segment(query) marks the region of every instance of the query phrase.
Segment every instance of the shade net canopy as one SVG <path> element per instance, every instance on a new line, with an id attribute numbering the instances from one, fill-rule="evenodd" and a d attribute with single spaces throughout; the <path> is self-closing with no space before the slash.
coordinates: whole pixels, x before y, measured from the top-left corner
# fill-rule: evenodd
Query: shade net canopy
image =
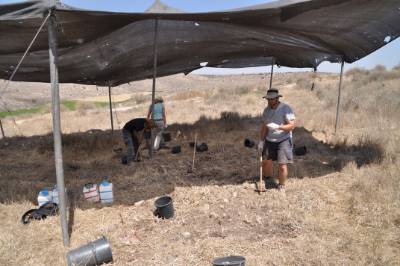
<path id="1" fill-rule="evenodd" d="M 272 57 L 278 66 L 302 68 L 316 68 L 322 61 L 337 62 L 343 61 L 350 63 L 362 58 L 397 38 L 400 33 L 400 0 L 322 0 L 304 1 L 284 0 L 235 10 L 203 13 L 186 13 L 178 11 L 174 13 L 122 13 L 82 10 L 59 4 L 51 7 L 57 26 L 56 30 L 58 53 L 59 82 L 66 83 L 95 84 L 101 86 L 114 86 L 136 80 L 149 78 L 153 75 L 155 19 L 158 19 L 157 63 L 157 77 L 178 73 L 188 73 L 205 65 L 213 67 L 228 68 L 271 65 Z M 30 1 L 9 5 L 0 5 L 0 78 L 9 79 L 11 74 L 49 12 L 49 1 Z M 20 81 L 49 82 L 48 29 L 44 26 L 19 69 L 13 80 Z"/>

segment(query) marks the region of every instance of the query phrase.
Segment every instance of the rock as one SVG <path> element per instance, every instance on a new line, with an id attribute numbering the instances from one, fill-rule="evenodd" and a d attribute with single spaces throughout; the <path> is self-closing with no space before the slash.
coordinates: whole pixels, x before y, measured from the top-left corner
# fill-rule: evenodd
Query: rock
<path id="1" fill-rule="evenodd" d="M 188 238 L 190 238 L 191 234 L 188 232 L 184 232 L 182 233 L 183 237 L 187 239 Z"/>
<path id="2" fill-rule="evenodd" d="M 144 201 L 145 200 L 140 200 L 142 201 L 135 202 L 135 204 L 134 205 L 138 207 L 142 205 L 143 205 Z"/>
<path id="3" fill-rule="evenodd" d="M 219 217 L 218 214 L 214 213 L 216 212 L 211 212 L 209 216 L 211 218 L 218 218 Z"/>

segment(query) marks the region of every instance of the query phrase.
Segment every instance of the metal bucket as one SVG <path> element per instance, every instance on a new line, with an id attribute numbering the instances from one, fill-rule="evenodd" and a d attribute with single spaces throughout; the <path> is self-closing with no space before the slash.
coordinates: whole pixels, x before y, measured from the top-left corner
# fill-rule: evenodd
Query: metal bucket
<path id="1" fill-rule="evenodd" d="M 112 252 L 109 244 L 106 238 L 103 235 L 103 237 L 78 248 L 70 251 L 66 254 L 68 266 L 94 266 L 99 265 L 110 262 L 113 260 L 112 256 Z"/>
<path id="2" fill-rule="evenodd" d="M 213 264 L 213 266 L 245 266 L 245 258 L 241 256 L 229 256 L 225 257 L 221 257 L 214 259 Z"/>

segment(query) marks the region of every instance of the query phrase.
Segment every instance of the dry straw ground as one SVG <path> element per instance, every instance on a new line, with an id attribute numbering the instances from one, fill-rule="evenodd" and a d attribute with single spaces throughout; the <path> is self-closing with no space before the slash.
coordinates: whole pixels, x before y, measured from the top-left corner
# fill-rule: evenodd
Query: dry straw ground
<path id="1" fill-rule="evenodd" d="M 296 145 L 306 145 L 309 151 L 306 155 L 295 159 L 286 191 L 280 192 L 272 189 L 259 196 L 254 190 L 254 181 L 258 174 L 257 151 L 243 147 L 243 139 L 250 138 L 257 140 L 261 112 L 265 104 L 261 99 L 269 79 L 261 75 L 212 77 L 192 76 L 177 76 L 159 79 L 159 87 L 167 105 L 169 129 L 173 137 L 170 146 L 182 144 L 182 153 L 175 155 L 163 149 L 150 161 L 144 153 L 142 162 L 128 166 L 120 165 L 120 154 L 113 151 L 117 146 L 123 147 L 119 130 L 112 137 L 109 131 L 88 130 L 109 128 L 108 111 L 105 107 L 94 109 L 84 105 L 74 112 L 65 110 L 62 114 L 63 140 L 66 184 L 69 190 L 71 206 L 69 211 L 71 238 L 71 248 L 63 248 L 58 216 L 24 225 L 19 222 L 20 216 L 27 210 L 34 207 L 38 190 L 55 184 L 55 175 L 52 143 L 50 114 L 45 114 L 22 117 L 8 118 L 3 122 L 6 134 L 23 135 L 0 140 L 0 265 L 65 265 L 65 252 L 105 235 L 109 239 L 113 251 L 114 265 L 211 265 L 212 258 L 232 254 L 245 256 L 247 265 L 400 265 L 400 181 L 399 177 L 400 131 L 399 115 L 400 109 L 400 69 L 386 70 L 382 66 L 370 71 L 357 69 L 347 72 L 344 81 L 340 127 L 338 134 L 333 134 L 338 80 L 337 75 L 302 73 L 277 75 L 273 84 L 281 89 L 284 101 L 293 106 L 297 116 L 297 127 L 293 137 Z M 144 116 L 148 107 L 150 82 L 142 81 L 115 89 L 116 94 L 131 94 L 131 99 L 115 104 L 117 129 L 130 118 Z M 84 202 L 80 191 L 84 183 L 101 181 L 104 176 L 109 176 L 115 187 L 115 204 L 108 206 Z M 166 194 L 171 195 L 174 201 L 176 217 L 170 220 L 161 220 L 153 216 L 155 198 Z M 188 144 L 193 138 L 196 131 L 200 141 L 206 141 L 210 151 L 197 154 L 195 173 L 188 173 L 192 151 Z M 106 90 L 86 87 L 80 95 L 72 85 L 64 88 L 63 99 L 77 99 L 105 95 Z M 10 94 L 10 106 L 27 106 L 26 96 L 20 93 L 20 98 Z M 36 102 L 48 102 L 48 96 L 39 93 Z M 22 84 L 13 84 L 14 88 L 24 91 Z"/>

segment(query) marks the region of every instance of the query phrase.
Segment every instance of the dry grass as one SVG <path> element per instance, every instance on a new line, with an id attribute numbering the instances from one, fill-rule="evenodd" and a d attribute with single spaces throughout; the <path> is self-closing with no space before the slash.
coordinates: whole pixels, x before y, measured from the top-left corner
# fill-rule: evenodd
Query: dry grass
<path id="1" fill-rule="evenodd" d="M 243 147 L 244 138 L 258 139 L 259 115 L 265 103 L 260 98 L 265 91 L 266 77 L 253 76 L 246 79 L 230 77 L 202 79 L 203 84 L 212 83 L 211 87 L 171 93 L 165 100 L 173 140 L 170 146 L 182 144 L 182 153 L 174 155 L 163 149 L 152 160 L 148 160 L 145 152 L 143 162 L 126 167 L 120 164 L 120 155 L 113 152 L 113 148 L 123 145 L 119 130 L 112 136 L 109 131 L 86 131 L 92 128 L 108 129 L 108 110 L 86 110 L 87 114 L 76 119 L 77 112 L 62 113 L 64 132 L 76 132 L 63 137 L 63 151 L 65 162 L 65 180 L 71 196 L 71 249 L 105 235 L 110 241 L 115 260 L 113 265 L 210 265 L 214 257 L 235 254 L 245 256 L 247 265 L 400 265 L 400 192 L 399 166 L 400 139 L 398 115 L 398 69 L 388 70 L 379 67 L 369 71 L 356 69 L 346 72 L 342 100 L 343 113 L 338 134 L 333 134 L 334 117 L 338 77 L 326 74 L 278 74 L 273 82 L 282 88 L 283 100 L 293 106 L 297 116 L 294 144 L 307 146 L 309 153 L 305 156 L 296 158 L 289 170 L 290 178 L 286 192 L 271 190 L 262 195 L 255 194 L 253 181 L 258 176 L 257 151 Z M 39 189 L 56 183 L 51 135 L 30 137 L 14 137 L 0 141 L 0 213 L 3 218 L 0 229 L 0 265 L 63 265 L 66 250 L 62 245 L 58 216 L 24 226 L 18 222 L 23 212 L 33 207 Z M 80 193 L 83 183 L 98 182 L 105 176 L 110 176 L 115 188 L 115 202 L 111 207 L 84 202 Z M 177 216 L 170 220 L 161 220 L 153 216 L 154 200 L 164 194 L 172 195 Z M 42 115 L 19 125 L 27 135 L 44 134 L 48 132 L 49 117 Z M 190 174 L 186 171 L 191 163 L 192 150 L 188 144 L 194 137 L 196 131 L 200 142 L 207 142 L 210 151 L 196 155 L 196 171 Z M 118 126 L 133 116 L 143 116 L 149 106 L 144 102 L 118 114 Z M 310 89 L 308 81 L 311 76 L 315 81 L 314 89 Z"/>

